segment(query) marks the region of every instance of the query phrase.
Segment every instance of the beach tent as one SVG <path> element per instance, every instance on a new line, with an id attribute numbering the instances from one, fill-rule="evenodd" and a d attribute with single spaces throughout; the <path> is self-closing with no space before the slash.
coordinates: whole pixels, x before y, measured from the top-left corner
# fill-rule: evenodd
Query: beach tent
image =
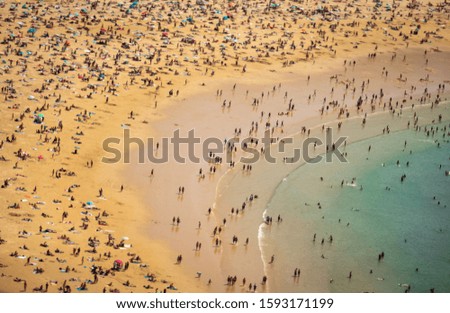
<path id="1" fill-rule="evenodd" d="M 27 33 L 35 34 L 37 30 L 36 28 L 32 27 L 28 29 Z"/>
<path id="2" fill-rule="evenodd" d="M 90 201 L 87 201 L 85 205 L 86 208 L 94 208 L 95 206 L 94 202 Z"/>
<path id="3" fill-rule="evenodd" d="M 138 1 L 134 1 L 130 6 L 129 8 L 132 9 L 136 8 L 138 4 Z"/>

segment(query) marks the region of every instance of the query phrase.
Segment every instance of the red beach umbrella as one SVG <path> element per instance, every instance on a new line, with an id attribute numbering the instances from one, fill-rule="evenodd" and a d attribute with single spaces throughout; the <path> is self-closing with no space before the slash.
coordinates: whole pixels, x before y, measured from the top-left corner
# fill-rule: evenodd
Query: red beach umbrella
<path id="1" fill-rule="evenodd" d="M 115 260 L 113 264 L 113 268 L 116 269 L 121 269 L 123 266 L 123 261 L 118 259 L 119 260 Z"/>

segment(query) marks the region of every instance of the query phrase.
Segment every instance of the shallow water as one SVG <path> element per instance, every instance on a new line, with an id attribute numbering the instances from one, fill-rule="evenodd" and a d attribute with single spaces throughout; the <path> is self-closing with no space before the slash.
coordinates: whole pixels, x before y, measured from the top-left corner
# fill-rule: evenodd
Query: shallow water
<path id="1" fill-rule="evenodd" d="M 357 142 L 346 147 L 348 163 L 336 162 L 304 165 L 295 170 L 280 183 L 263 214 L 273 217 L 274 223 L 270 226 L 262 224 L 260 228 L 260 245 L 264 260 L 269 260 L 271 255 L 276 255 L 276 261 L 273 265 L 265 263 L 266 273 L 269 277 L 270 291 L 279 292 L 363 292 L 404 292 L 409 284 L 412 292 L 428 292 L 432 287 L 438 292 L 450 292 L 450 251 L 447 246 L 450 239 L 450 197 L 448 193 L 449 179 L 444 172 L 450 168 L 449 153 L 449 143 L 442 139 L 442 131 L 433 137 L 413 130 L 404 130 L 386 135 L 374 137 Z M 301 268 L 300 278 L 294 279 L 294 268 Z M 386 256 L 378 262 L 378 256 L 382 251 Z M 276 223 L 277 215 L 282 216 L 283 222 Z M 442 145 L 438 149 L 435 140 L 439 140 Z M 399 178 L 406 173 L 404 182 Z M 347 278 L 351 270 L 352 278 Z"/>

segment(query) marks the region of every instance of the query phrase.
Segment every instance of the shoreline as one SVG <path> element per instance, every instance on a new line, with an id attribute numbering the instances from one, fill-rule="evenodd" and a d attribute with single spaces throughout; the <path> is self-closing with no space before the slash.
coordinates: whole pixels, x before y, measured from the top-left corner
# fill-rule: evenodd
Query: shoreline
<path id="1" fill-rule="evenodd" d="M 251 122 L 259 122 L 261 131 L 267 121 L 277 138 L 299 129 L 326 104 L 324 118 L 333 118 L 339 109 L 347 110 L 354 106 L 358 95 L 377 95 L 382 85 L 386 85 L 385 98 L 392 96 L 400 101 L 436 92 L 437 84 L 449 83 L 446 71 L 449 42 L 444 4 L 433 0 L 432 11 L 427 3 L 407 11 L 405 2 L 392 10 L 399 14 L 382 10 L 375 15 L 371 5 L 334 3 L 319 11 L 315 3 L 308 3 L 302 13 L 282 4 L 279 9 L 267 9 L 264 2 L 237 3 L 232 9 L 225 3 L 208 4 L 207 11 L 185 3 L 141 1 L 128 9 L 119 3 L 43 1 L 0 5 L 2 44 L 0 51 L 2 82 L 0 164 L 2 168 L 0 206 L 0 289 L 5 292 L 228 292 L 245 291 L 251 282 L 259 293 L 262 270 L 252 257 L 258 249 L 253 239 L 245 249 L 243 233 L 232 233 L 241 217 L 229 213 L 229 206 L 206 212 L 215 202 L 218 183 L 228 165 L 207 163 L 182 165 L 171 162 L 155 169 L 155 175 L 148 177 L 152 166 L 101 162 L 106 153 L 103 143 L 106 138 L 123 139 L 123 129 L 128 128 L 138 137 L 170 137 L 176 127 L 185 132 L 194 128 L 202 139 L 213 136 L 221 140 L 235 137 L 234 129 L 238 128 L 255 136 L 259 133 L 250 129 Z M 233 257 L 250 257 L 247 283 L 227 284 L 227 276 L 235 276 Z M 249 190 L 231 206 L 237 206 L 256 189 L 244 183 L 240 188 Z M 423 19 L 410 24 L 405 12 L 411 12 Z M 361 82 L 370 77 L 372 81 L 360 92 Z M 212 235 L 215 226 L 223 230 L 222 236 Z M 390 74 L 383 77 L 381 66 L 389 67 Z M 296 108 L 287 114 L 290 97 Z M 200 166 L 206 174 L 203 180 L 197 175 Z M 239 244 L 231 244 L 232 235 L 239 236 Z M 217 169 L 217 174 L 207 174 L 212 165 Z M 419 87 L 417 91 L 409 90 L 411 82 Z M 171 218 L 182 217 L 178 227 Z M 186 193 L 180 196 L 177 191 L 182 185 Z M 231 13 L 226 19 L 217 11 Z M 417 25 L 421 26 L 416 35 L 411 33 Z M 175 262 L 181 253 L 184 262 Z M 204 245 L 196 250 L 196 241 Z M 244 156 L 239 150 L 234 158 Z"/>
<path id="2" fill-rule="evenodd" d="M 304 162 L 293 164 L 278 165 L 279 170 L 277 172 L 276 177 L 268 176 L 270 172 L 273 176 L 274 171 L 269 169 L 271 165 L 264 163 L 252 175 L 257 177 L 245 178 L 238 172 L 232 173 L 226 182 L 224 178 L 222 185 L 218 189 L 222 191 L 218 194 L 218 200 L 220 207 L 229 207 L 233 205 L 233 201 L 227 199 L 242 199 L 246 196 L 237 188 L 233 188 L 233 185 L 241 186 L 245 179 L 250 179 L 252 183 L 245 184 L 256 185 L 255 189 L 255 193 L 259 195 L 258 200 L 252 205 L 250 213 L 245 211 L 245 217 L 248 222 L 240 226 L 234 226 L 238 229 L 233 231 L 236 233 L 243 233 L 247 236 L 251 236 L 251 232 L 245 230 L 253 229 L 253 238 L 257 235 L 261 234 L 261 227 L 266 227 L 263 216 L 266 213 L 267 207 L 277 187 L 284 182 L 282 180 L 305 164 Z M 249 263 L 239 263 L 237 267 L 235 259 L 233 268 L 237 271 L 238 268 L 244 267 L 243 272 L 248 272 L 255 266 L 252 264 L 247 269 L 244 265 Z M 267 275 L 268 266 L 267 265 L 270 259 L 270 255 L 263 256 L 266 271 L 265 274 L 269 277 L 268 288 L 270 288 L 270 275 Z M 361 139 L 354 141 L 354 135 L 352 141 L 347 142 L 349 145 L 374 136 L 370 135 L 367 137 L 363 136 Z M 345 126 L 353 121 L 349 120 L 345 120 L 341 132 L 349 131 Z M 293 136 L 300 141 L 306 138 L 303 134 L 294 134 Z M 324 123 L 319 123 L 315 128 L 315 135 L 320 135 L 316 133 Z M 401 125 L 399 130 L 390 130 L 393 132 L 407 129 L 405 125 Z M 378 112 L 378 115 L 385 115 L 389 116 L 391 112 Z M 363 120 L 361 116 L 355 116 L 353 120 Z M 417 110 L 426 110 L 426 107 L 420 106 Z M 337 121 L 331 121 L 331 123 L 336 127 Z M 368 116 L 368 124 L 371 120 L 370 113 Z M 312 128 L 312 136 L 314 133 L 314 129 Z M 360 124 L 356 123 L 359 128 Z"/>

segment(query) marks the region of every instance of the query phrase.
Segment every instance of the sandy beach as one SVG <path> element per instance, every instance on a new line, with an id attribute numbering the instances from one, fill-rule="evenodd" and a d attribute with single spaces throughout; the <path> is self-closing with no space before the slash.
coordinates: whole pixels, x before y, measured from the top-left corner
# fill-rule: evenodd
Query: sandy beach
<path id="1" fill-rule="evenodd" d="M 178 129 L 182 137 L 193 131 L 200 142 L 213 138 L 220 142 L 249 138 L 261 139 L 267 130 L 274 139 L 272 147 L 279 147 L 282 138 L 292 138 L 299 144 L 309 137 L 321 138 L 324 134 L 322 127 L 342 128 L 340 135 L 348 137 L 348 144 L 383 134 L 388 124 L 392 132 L 418 127 L 449 122 L 448 99 L 449 68 L 448 4 L 440 1 L 387 3 L 356 1 L 328 2 L 264 2 L 260 1 L 212 2 L 137 1 L 128 3 L 87 1 L 3 2 L 0 8 L 2 94 L 0 140 L 1 189 L 0 194 L 0 292 L 247 292 L 328 290 L 322 285 L 330 279 L 323 271 L 323 281 L 302 284 L 302 289 L 274 287 L 270 264 L 277 265 L 277 259 L 262 253 L 259 233 L 264 225 L 263 212 L 280 182 L 302 163 L 283 165 L 283 157 L 291 152 L 279 153 L 274 165 L 260 159 L 248 166 L 238 162 L 249 153 L 239 144 L 210 156 L 199 144 L 192 152 L 183 144 L 179 154 L 195 153 L 199 161 L 178 162 L 171 149 L 166 162 L 150 162 L 146 156 L 162 157 L 165 151 L 164 139 L 170 140 Z M 135 142 L 128 151 L 120 148 L 126 136 L 142 139 L 142 148 Z M 113 155 L 104 144 L 113 138 L 119 141 L 109 145 L 121 151 L 119 160 L 111 161 Z M 269 147 L 252 141 L 249 145 L 257 151 Z M 326 153 L 323 145 L 314 154 Z"/>

